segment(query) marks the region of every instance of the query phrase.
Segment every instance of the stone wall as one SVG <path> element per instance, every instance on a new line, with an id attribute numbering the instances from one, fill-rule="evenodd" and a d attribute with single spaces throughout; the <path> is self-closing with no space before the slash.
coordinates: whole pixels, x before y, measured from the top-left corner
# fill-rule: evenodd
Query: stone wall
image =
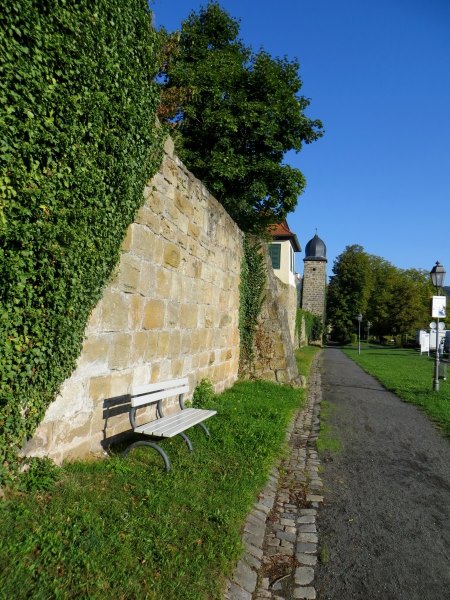
<path id="1" fill-rule="evenodd" d="M 186 169 L 173 153 L 173 143 L 168 139 L 161 169 L 145 189 L 145 203 L 128 230 L 117 269 L 87 325 L 85 343 L 75 371 L 63 385 L 59 396 L 49 408 L 33 439 L 24 447 L 27 454 L 48 455 L 58 462 L 66 458 L 100 452 L 105 444 L 129 430 L 127 396 L 132 385 L 185 376 L 189 377 L 191 389 L 203 378 L 211 379 L 217 392 L 232 385 L 237 378 L 239 354 L 239 284 L 243 235 L 224 209 Z"/>
<path id="2" fill-rule="evenodd" d="M 276 280 L 280 301 L 284 306 L 286 308 L 288 324 L 292 346 L 297 349 L 299 345 L 298 334 L 296 326 L 296 316 L 298 304 L 298 292 L 296 287 L 283 283 L 277 276 Z"/>
<path id="3" fill-rule="evenodd" d="M 278 286 L 282 284 L 275 275 L 267 251 L 265 255 L 267 278 L 264 293 L 264 298 L 255 333 L 254 342 L 254 359 L 251 365 L 241 365 L 242 370 L 241 375 L 247 378 L 261 379 L 302 386 L 304 382 L 303 378 L 299 375 L 294 353 L 287 309 L 282 296 L 279 292 Z"/>

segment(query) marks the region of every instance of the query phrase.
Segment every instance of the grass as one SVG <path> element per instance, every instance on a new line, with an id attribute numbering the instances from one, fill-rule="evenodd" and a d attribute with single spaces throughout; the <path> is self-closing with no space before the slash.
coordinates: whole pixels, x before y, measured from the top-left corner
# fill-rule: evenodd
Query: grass
<path id="1" fill-rule="evenodd" d="M 162 443 L 171 458 L 172 472 L 165 474 L 160 456 L 152 449 L 137 449 L 125 459 L 116 456 L 106 460 L 66 464 L 59 472 L 59 480 L 52 486 L 41 472 L 47 490 L 30 493 L 8 491 L 0 504 L 0 599 L 38 599 L 59 598 L 180 600 L 220 598 L 225 580 L 231 573 L 242 550 L 241 533 L 244 520 L 265 483 L 270 469 L 283 448 L 286 427 L 293 414 L 304 401 L 304 391 L 265 382 L 241 382 L 208 404 L 219 412 L 209 423 L 211 434 L 209 440 L 198 427 L 190 434 L 195 450 L 191 455 L 181 439 L 167 440 Z"/>
<path id="2" fill-rule="evenodd" d="M 440 380 L 440 392 L 432 391 L 434 371 L 434 358 L 423 355 L 412 349 L 406 349 L 376 346 L 363 346 L 359 356 L 356 348 L 346 347 L 343 351 L 367 372 L 372 375 L 387 389 L 393 392 L 403 400 L 419 406 L 434 422 L 440 426 L 446 435 L 450 438 L 450 381 Z"/>
<path id="3" fill-rule="evenodd" d="M 317 449 L 320 455 L 326 455 L 335 452 L 339 452 L 342 448 L 341 442 L 337 437 L 333 429 L 328 423 L 331 412 L 333 408 L 331 404 L 325 400 L 322 399 L 320 406 L 320 429 L 319 436 L 317 440 Z"/>
<path id="4" fill-rule="evenodd" d="M 295 353 L 298 368 L 300 375 L 308 377 L 311 367 L 312 362 L 315 356 L 321 349 L 320 347 L 316 346 L 306 346 L 296 350 Z"/>
<path id="5" fill-rule="evenodd" d="M 323 399 L 321 403 L 320 424 L 320 431 L 317 443 L 317 450 L 322 454 L 332 452 L 338 452 L 341 448 L 341 444 L 328 424 L 327 420 L 332 409 L 331 405 Z M 307 346 L 296 350 L 296 356 L 300 374 L 307 376 L 310 371 L 312 361 L 320 348 L 316 346 Z"/>

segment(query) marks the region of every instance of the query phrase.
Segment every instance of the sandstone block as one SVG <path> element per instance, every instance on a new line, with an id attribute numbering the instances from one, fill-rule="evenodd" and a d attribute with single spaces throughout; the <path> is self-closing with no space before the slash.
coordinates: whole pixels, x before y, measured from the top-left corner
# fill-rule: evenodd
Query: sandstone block
<path id="1" fill-rule="evenodd" d="M 160 169 L 162 172 L 165 179 L 172 185 L 176 185 L 177 168 L 173 161 L 167 155 L 164 159 Z"/>
<path id="2" fill-rule="evenodd" d="M 136 257 L 140 257 L 148 259 L 153 259 L 154 249 L 155 235 L 146 225 L 140 224 L 133 227 L 133 237 L 131 250 Z"/>
<path id="3" fill-rule="evenodd" d="M 146 297 L 151 296 L 153 297 L 156 284 L 156 271 L 157 267 L 153 264 L 149 262 L 142 261 L 142 267 L 140 275 L 139 287 L 138 292 Z"/>
<path id="4" fill-rule="evenodd" d="M 198 306 L 193 304 L 182 304 L 180 308 L 180 327 L 188 329 L 192 329 L 197 326 L 198 314 Z"/>
<path id="5" fill-rule="evenodd" d="M 180 319 L 180 303 L 176 302 L 169 301 L 166 307 L 166 324 L 169 329 L 173 329 L 178 327 Z"/>
<path id="6" fill-rule="evenodd" d="M 87 444 L 89 447 L 90 423 L 90 413 L 79 415 L 80 424 L 74 424 L 70 422 L 60 421 L 54 423 L 53 432 L 53 444 L 56 446 L 62 446 L 66 445 L 65 454 L 66 456 L 70 456 L 70 451 L 68 450 L 71 446 L 76 447 L 83 444 Z M 81 454 L 76 456 L 81 456 Z"/>
<path id="7" fill-rule="evenodd" d="M 180 264 L 181 260 L 181 253 L 179 248 L 173 244 L 167 243 L 164 248 L 163 259 L 164 265 L 168 267 L 178 268 Z"/>
<path id="8" fill-rule="evenodd" d="M 139 258 L 130 253 L 126 254 L 122 254 L 119 265 L 118 271 L 114 285 L 118 290 L 126 292 L 134 292 L 138 290 L 140 278 L 141 267 L 141 263 Z"/>
<path id="9" fill-rule="evenodd" d="M 181 331 L 180 334 L 180 343 L 179 354 L 181 355 L 185 355 L 189 353 L 191 346 L 191 332 L 189 331 Z"/>
<path id="10" fill-rule="evenodd" d="M 157 356 L 158 332 L 150 330 L 143 330 L 145 331 L 140 331 L 133 334 L 133 339 L 131 349 L 130 363 L 132 367 L 140 363 L 146 363 L 150 362 Z"/>
<path id="11" fill-rule="evenodd" d="M 107 398 L 111 397 L 110 387 L 111 385 L 111 375 L 105 375 L 107 376 L 94 377 L 89 380 L 89 396 L 94 403 L 100 402 Z"/>
<path id="12" fill-rule="evenodd" d="M 128 333 L 120 333 L 113 336 L 108 362 L 109 368 L 113 370 L 123 369 L 130 366 L 130 358 L 132 339 L 132 335 Z"/>
<path id="13" fill-rule="evenodd" d="M 129 394 L 132 383 L 133 372 L 129 371 L 123 372 L 116 372 L 111 374 L 110 383 L 110 397 L 116 397 L 124 395 Z"/>
<path id="14" fill-rule="evenodd" d="M 148 300 L 144 308 L 143 325 L 143 329 L 161 329 L 164 325 L 165 311 L 165 307 L 164 303 L 160 300 Z"/>
<path id="15" fill-rule="evenodd" d="M 201 332 L 201 330 L 197 329 L 192 332 L 191 338 L 191 342 L 190 351 L 193 356 L 204 350 L 206 346 L 204 342 L 204 338 Z"/>
<path id="16" fill-rule="evenodd" d="M 190 218 L 193 214 L 193 210 L 192 201 L 186 194 L 179 190 L 175 191 L 174 201 L 175 205 L 186 217 Z"/>
<path id="17" fill-rule="evenodd" d="M 168 356 L 172 358 L 176 358 L 180 356 L 181 350 L 181 335 L 180 331 L 171 331 L 170 334 L 169 347 Z"/>
<path id="18" fill-rule="evenodd" d="M 123 293 L 107 290 L 104 294 L 101 304 L 101 331 L 117 331 L 126 330 L 128 326 L 128 318 L 129 304 L 128 299 Z"/>
<path id="19" fill-rule="evenodd" d="M 158 340 L 157 353 L 158 357 L 161 358 L 166 359 L 169 355 L 170 331 L 161 331 L 158 336 Z"/>
<path id="20" fill-rule="evenodd" d="M 184 375 L 184 360 L 182 359 L 176 359 L 172 361 L 172 378 L 176 378 L 180 377 Z"/>
<path id="21" fill-rule="evenodd" d="M 171 289 L 172 281 L 172 272 L 166 269 L 160 268 L 156 272 L 156 283 L 155 296 L 162 298 L 169 298 Z"/>
<path id="22" fill-rule="evenodd" d="M 133 385 L 140 385 L 148 383 L 152 381 L 151 377 L 152 369 L 150 365 L 147 364 L 143 365 L 139 365 L 134 367 L 131 373 L 131 380 Z"/>
<path id="23" fill-rule="evenodd" d="M 194 223 L 190 222 L 188 228 L 188 235 L 192 237 L 196 240 L 200 237 L 201 231 L 200 227 Z"/>
<path id="24" fill-rule="evenodd" d="M 138 294 L 134 294 L 130 296 L 129 319 L 129 328 L 135 331 L 140 329 L 141 327 L 144 311 L 144 299 Z"/>
<path id="25" fill-rule="evenodd" d="M 99 335 L 88 337 L 83 344 L 83 348 L 77 363 L 77 368 L 81 370 L 84 373 L 89 373 L 93 372 L 97 374 L 107 369 L 108 361 L 108 355 L 111 342 L 111 335 Z"/>

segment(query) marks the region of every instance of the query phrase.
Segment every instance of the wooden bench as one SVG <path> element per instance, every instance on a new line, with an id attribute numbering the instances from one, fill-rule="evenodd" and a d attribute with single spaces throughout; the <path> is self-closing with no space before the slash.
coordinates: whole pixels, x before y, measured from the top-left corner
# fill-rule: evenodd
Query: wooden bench
<path id="1" fill-rule="evenodd" d="M 131 399 L 130 422 L 134 432 L 140 436 L 139 440 L 133 443 L 124 451 L 123 455 L 127 455 L 129 451 L 138 446 L 150 446 L 159 452 L 165 462 L 166 471 L 170 471 L 170 462 L 168 456 L 160 446 L 152 440 L 171 438 L 179 434 L 192 452 L 192 443 L 184 432 L 195 425 L 202 427 L 206 434 L 210 435 L 209 431 L 203 421 L 215 415 L 217 411 L 192 408 L 186 408 L 183 401 L 185 393 L 189 392 L 188 378 L 183 378 L 162 382 L 135 386 L 131 392 Z M 156 419 L 137 426 L 137 411 L 147 407 L 156 403 Z M 163 401 L 178 396 L 180 411 L 174 414 L 165 416 L 162 405 Z"/>

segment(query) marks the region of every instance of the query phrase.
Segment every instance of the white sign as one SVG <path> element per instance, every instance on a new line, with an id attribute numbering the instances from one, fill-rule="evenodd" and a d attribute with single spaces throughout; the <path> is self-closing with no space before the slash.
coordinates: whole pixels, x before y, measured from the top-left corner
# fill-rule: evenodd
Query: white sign
<path id="1" fill-rule="evenodd" d="M 432 296 L 432 318 L 446 318 L 446 304 L 447 296 Z"/>
<path id="2" fill-rule="evenodd" d="M 429 333 L 424 331 L 420 331 L 420 353 L 427 352 L 429 355 L 430 345 L 430 335 Z"/>

